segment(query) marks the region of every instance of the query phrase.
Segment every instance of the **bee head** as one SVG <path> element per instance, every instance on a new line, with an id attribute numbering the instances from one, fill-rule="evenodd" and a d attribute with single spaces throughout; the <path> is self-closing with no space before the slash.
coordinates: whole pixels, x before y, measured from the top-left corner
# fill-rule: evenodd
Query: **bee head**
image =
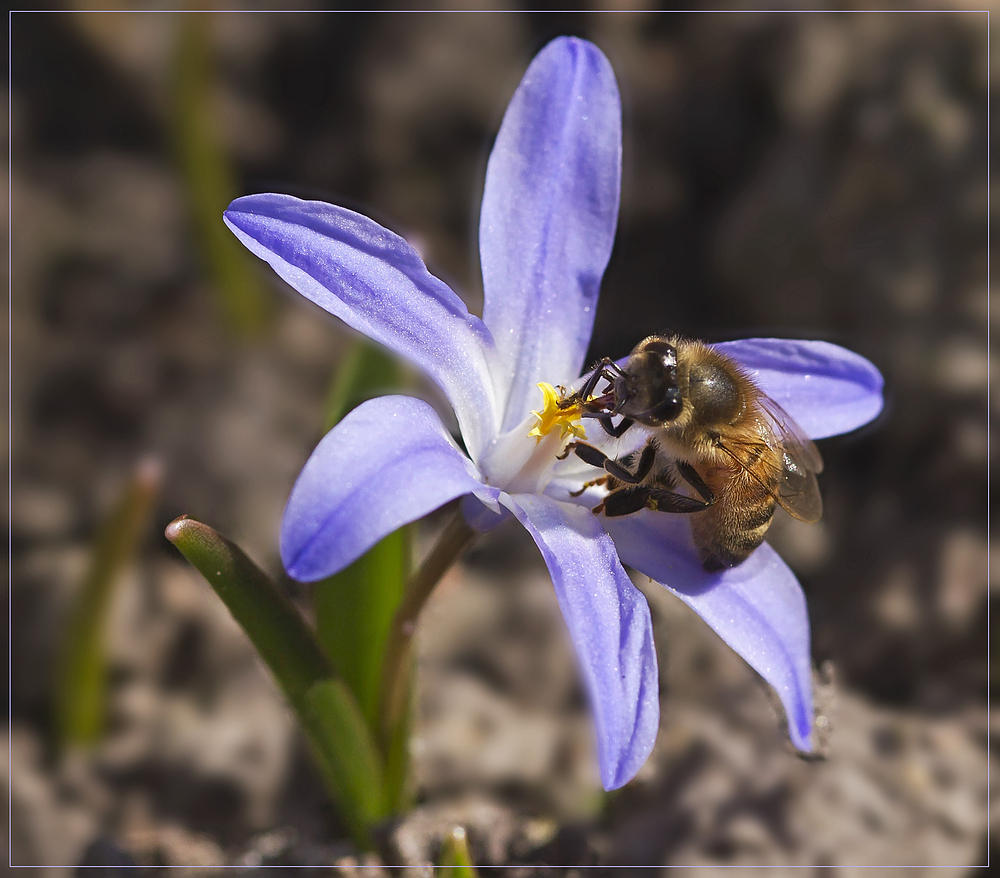
<path id="1" fill-rule="evenodd" d="M 676 347 L 662 338 L 652 337 L 639 344 L 629 357 L 622 374 L 615 380 L 614 387 L 615 407 L 614 414 L 620 414 L 637 422 L 649 426 L 662 426 L 674 420 L 682 411 L 682 397 L 678 381 Z"/>

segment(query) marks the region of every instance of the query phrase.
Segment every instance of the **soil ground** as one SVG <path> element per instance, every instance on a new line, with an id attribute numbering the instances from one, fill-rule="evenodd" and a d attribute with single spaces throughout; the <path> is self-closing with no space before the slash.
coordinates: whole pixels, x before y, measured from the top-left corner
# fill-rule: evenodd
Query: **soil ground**
<path id="1" fill-rule="evenodd" d="M 661 668 L 662 729 L 651 761 L 620 794 L 600 796 L 588 711 L 547 573 L 525 532 L 504 527 L 485 538 L 446 576 L 421 621 L 418 712 L 413 748 L 419 807 L 382 831 L 378 854 L 357 852 L 328 802 L 282 697 L 216 596 L 161 536 L 168 521 L 186 512 L 230 535 L 276 577 L 279 516 L 295 476 L 322 433 L 324 397 L 352 336 L 261 270 L 267 325 L 250 340 L 234 334 L 207 269 L 193 194 L 176 157 L 178 14 L 14 14 L 12 21 L 11 593 L 10 860 L 66 873 L 76 866 L 367 865 L 432 863 L 449 828 L 462 824 L 485 874 L 552 874 L 619 865 L 704 866 L 938 866 L 955 875 L 987 860 L 988 744 L 988 583 L 987 34 L 985 12 L 793 14 L 212 14 L 200 18 L 210 52 L 205 82 L 223 152 L 234 165 L 236 194 L 275 190 L 355 206 L 418 241 L 430 265 L 480 309 L 475 226 L 486 156 L 504 107 L 534 51 L 561 32 L 590 37 L 608 54 L 621 84 L 626 128 L 621 229 L 604 285 L 590 357 L 622 356 L 647 333 L 669 329 L 712 340 L 751 335 L 828 338 L 871 358 L 887 376 L 887 412 L 864 431 L 823 442 L 826 518 L 813 529 L 779 523 L 770 538 L 799 576 L 809 599 L 825 758 L 806 762 L 791 751 L 768 689 L 699 619 L 655 584 L 636 577 L 653 610 Z M 99 527 L 137 460 L 153 455 L 167 474 L 153 524 L 117 594 L 106 638 L 111 665 L 108 732 L 93 750 L 56 758 L 52 748 L 51 667 Z M 282 578 L 283 587 L 305 608 L 307 588 Z M 433 515 L 420 530 L 425 548 L 443 519 Z"/>

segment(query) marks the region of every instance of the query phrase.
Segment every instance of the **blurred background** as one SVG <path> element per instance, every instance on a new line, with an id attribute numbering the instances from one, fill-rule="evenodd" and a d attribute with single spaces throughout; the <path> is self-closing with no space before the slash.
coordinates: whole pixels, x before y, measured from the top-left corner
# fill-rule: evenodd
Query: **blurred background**
<path id="1" fill-rule="evenodd" d="M 451 825 L 465 825 L 477 863 L 532 865 L 938 865 L 957 875 L 987 859 L 988 552 L 987 25 L 986 13 L 231 14 L 14 13 L 11 22 L 11 566 L 11 856 L 13 864 L 224 865 L 430 862 Z M 796 757 L 766 687 L 692 612 L 639 576 L 653 611 L 660 657 L 662 720 L 655 754 L 630 787 L 605 801 L 599 794 L 590 717 L 544 566 L 523 530 L 502 528 L 479 542 L 442 583 L 421 621 L 418 712 L 413 748 L 419 807 L 384 830 L 380 856 L 356 851 L 329 803 L 281 697 L 221 602 L 161 535 L 167 522 L 186 512 L 229 535 L 276 577 L 279 516 L 295 477 L 323 431 L 325 397 L 355 338 L 326 314 L 288 291 L 229 237 L 220 213 L 233 196 L 274 190 L 356 207 L 408 237 L 478 313 L 482 305 L 475 232 L 486 158 L 505 106 L 534 52 L 560 33 L 589 37 L 610 57 L 624 105 L 624 183 L 619 237 L 604 282 L 590 358 L 623 356 L 647 333 L 671 329 L 712 341 L 751 335 L 824 338 L 873 360 L 887 377 L 887 411 L 861 432 L 823 441 L 825 520 L 813 528 L 778 521 L 770 538 L 801 579 L 811 608 L 823 759 Z M 91 593 L 104 671 L 89 745 L 65 746 L 59 690 L 79 691 L 62 656 Z M 109 522 L 125 520 L 135 535 L 116 545 Z M 307 588 L 281 580 L 305 607 Z M 420 530 L 423 545 L 439 525 L 433 516 Z"/>

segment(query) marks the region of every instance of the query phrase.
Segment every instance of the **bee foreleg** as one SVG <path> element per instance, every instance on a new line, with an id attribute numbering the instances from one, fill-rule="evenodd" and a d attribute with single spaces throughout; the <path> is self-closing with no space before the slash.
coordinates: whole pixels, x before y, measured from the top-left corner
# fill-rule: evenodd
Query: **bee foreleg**
<path id="1" fill-rule="evenodd" d="M 578 396 L 585 401 L 591 397 L 599 381 L 603 379 L 613 383 L 614 378 L 620 375 L 622 371 L 612 359 L 605 357 L 595 365 L 594 370 L 581 389 Z"/>
<path id="2" fill-rule="evenodd" d="M 705 504 L 709 505 L 715 502 L 715 495 L 690 463 L 683 461 L 677 461 L 676 466 L 677 470 L 680 474 L 697 492 L 701 497 Z"/>
<path id="3" fill-rule="evenodd" d="M 597 385 L 602 379 L 611 383 L 623 374 L 622 369 L 610 358 L 605 357 L 597 363 L 585 382 L 578 391 L 565 399 L 563 403 L 566 407 L 576 403 L 586 404 L 592 398 Z M 589 416 L 595 416 L 592 412 Z"/>
<path id="4" fill-rule="evenodd" d="M 624 416 L 617 426 L 613 422 L 611 416 L 606 415 L 599 419 L 600 424 L 607 433 L 614 438 L 619 438 L 631 427 L 634 421 Z"/>
<path id="5" fill-rule="evenodd" d="M 604 409 L 588 410 L 586 408 L 581 412 L 580 417 L 597 419 L 606 433 L 614 438 L 619 438 L 633 425 L 634 421 L 626 417 L 622 417 L 621 421 L 616 425 L 613 420 L 613 414 Z"/>

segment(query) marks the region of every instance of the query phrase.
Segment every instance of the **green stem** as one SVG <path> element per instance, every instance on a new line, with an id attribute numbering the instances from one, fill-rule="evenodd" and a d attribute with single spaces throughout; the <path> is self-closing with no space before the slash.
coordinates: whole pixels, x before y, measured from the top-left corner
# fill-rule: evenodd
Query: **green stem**
<path id="1" fill-rule="evenodd" d="M 413 638 L 418 616 L 436 585 L 476 534 L 458 511 L 446 526 L 435 546 L 408 584 L 401 603 L 395 614 L 387 641 L 382 673 L 380 716 L 382 742 L 388 748 L 395 730 L 403 719 L 407 708 Z"/>

